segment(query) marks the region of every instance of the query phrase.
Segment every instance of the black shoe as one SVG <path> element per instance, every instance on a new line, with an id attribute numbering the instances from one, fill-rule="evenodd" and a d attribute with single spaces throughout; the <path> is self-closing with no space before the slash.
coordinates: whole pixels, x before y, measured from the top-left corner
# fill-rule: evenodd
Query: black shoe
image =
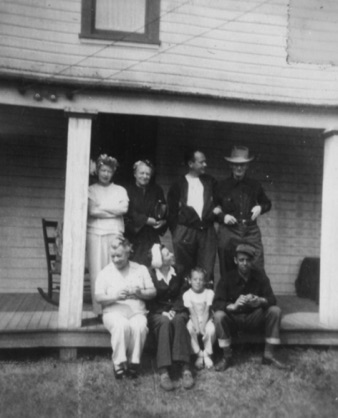
<path id="1" fill-rule="evenodd" d="M 216 363 L 215 367 L 215 371 L 221 372 L 224 371 L 231 366 L 231 357 L 223 357 Z"/>
<path id="2" fill-rule="evenodd" d="M 128 377 L 134 379 L 138 378 L 140 370 L 139 369 L 139 364 L 135 364 L 131 363 L 128 368 Z"/>
<path id="3" fill-rule="evenodd" d="M 171 391 L 174 390 L 174 385 L 170 377 L 168 372 L 165 372 L 160 375 L 160 386 L 163 390 L 167 391 Z"/>
<path id="4" fill-rule="evenodd" d="M 120 368 L 115 368 L 114 371 L 114 375 L 116 380 L 122 380 L 126 375 L 125 369 L 122 367 Z"/>
<path id="5" fill-rule="evenodd" d="M 182 376 L 182 384 L 183 388 L 187 390 L 191 389 L 194 385 L 194 379 L 192 375 L 191 371 L 186 369 L 186 370 L 183 371 Z"/>
<path id="6" fill-rule="evenodd" d="M 290 368 L 289 366 L 282 363 L 280 361 L 273 357 L 270 358 L 264 357 L 262 359 L 262 364 L 271 366 L 281 370 L 290 370 Z"/>

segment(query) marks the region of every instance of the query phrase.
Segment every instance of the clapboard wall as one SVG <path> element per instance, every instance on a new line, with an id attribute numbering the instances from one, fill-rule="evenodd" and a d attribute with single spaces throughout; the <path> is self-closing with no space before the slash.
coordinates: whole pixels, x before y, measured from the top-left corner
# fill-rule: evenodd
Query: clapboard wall
<path id="1" fill-rule="evenodd" d="M 160 45 L 155 46 L 80 39 L 81 23 L 81 0 L 11 0 L 0 2 L 0 75 L 26 76 L 48 82 L 57 80 L 88 84 L 138 88 L 252 100 L 312 104 L 336 104 L 338 97 L 338 69 L 330 61 L 318 64 L 316 53 L 308 55 L 305 64 L 296 50 L 308 48 L 311 52 L 311 38 L 307 39 L 307 16 L 311 21 L 311 32 L 317 34 L 322 41 L 316 44 L 320 50 L 326 47 L 328 57 L 337 50 L 335 42 L 325 42 L 337 34 L 336 24 L 327 29 L 327 21 L 337 22 L 338 10 L 333 1 L 325 1 L 325 7 L 319 7 L 318 1 L 293 1 L 290 8 L 288 0 L 161 0 L 160 33 Z M 293 32 L 295 28 L 301 30 L 301 38 L 297 44 L 298 34 Z M 303 18 L 299 24 L 297 18 L 300 14 Z M 326 37 L 321 38 L 321 33 L 326 33 Z M 291 32 L 289 22 L 291 18 L 292 23 Z M 297 12 L 294 20 L 292 14 Z"/>
<path id="2" fill-rule="evenodd" d="M 47 287 L 47 272 L 41 221 L 41 217 L 58 220 L 63 216 L 66 158 L 67 120 L 60 112 L 37 111 L 20 108 L 0 107 L 0 260 L 0 292 L 34 292 L 38 286 Z"/>
<path id="3" fill-rule="evenodd" d="M 289 0 L 289 31 L 288 54 L 290 63 L 303 63 L 327 65 L 338 65 L 338 29 L 337 25 L 338 3 L 334 0 Z"/>
<path id="4" fill-rule="evenodd" d="M 177 176 L 186 172 L 183 162 L 183 152 L 186 147 L 198 147 L 206 153 L 208 161 L 208 172 L 219 180 L 230 175 L 229 168 L 223 157 L 230 154 L 232 145 L 240 144 L 248 146 L 256 158 L 250 165 L 248 174 L 260 181 L 273 203 L 272 210 L 260 218 L 259 222 L 262 232 L 265 251 L 266 270 L 272 281 L 274 290 L 280 294 L 291 294 L 295 292 L 294 282 L 297 276 L 300 264 L 304 257 L 320 257 L 321 197 L 323 161 L 323 143 L 319 133 L 315 131 L 228 124 L 183 120 L 161 119 L 159 123 L 159 135 L 157 167 L 160 172 L 159 181 L 166 190 Z M 214 271 L 218 275 L 218 265 Z M 166 242 L 171 242 L 166 235 Z"/>

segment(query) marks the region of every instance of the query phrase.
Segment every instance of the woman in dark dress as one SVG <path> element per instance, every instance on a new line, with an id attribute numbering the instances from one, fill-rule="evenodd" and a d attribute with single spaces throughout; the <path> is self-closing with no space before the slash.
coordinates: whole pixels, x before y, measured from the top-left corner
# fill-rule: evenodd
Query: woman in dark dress
<path id="1" fill-rule="evenodd" d="M 160 243 L 160 236 L 164 234 L 167 228 L 166 223 L 166 204 L 162 187 L 150 181 L 154 171 L 153 165 L 147 160 L 141 160 L 134 164 L 134 171 L 135 183 L 128 186 L 127 191 L 129 198 L 129 209 L 125 219 L 126 235 L 133 246 L 133 251 L 132 260 L 141 264 L 149 266 L 149 260 L 148 253 L 154 243 Z"/>
<path id="2" fill-rule="evenodd" d="M 182 384 L 185 389 L 190 389 L 194 384 L 194 380 L 190 368 L 191 343 L 189 333 L 186 326 L 189 316 L 188 312 L 183 304 L 182 295 L 182 287 L 184 283 L 183 269 L 176 268 L 174 265 L 174 256 L 167 248 L 158 244 L 154 244 L 151 250 L 151 267 L 150 272 L 157 294 L 155 298 L 148 303 L 149 312 L 148 319 L 148 326 L 155 336 L 157 345 L 157 353 L 156 357 L 158 370 L 160 375 L 160 385 L 162 389 L 169 391 L 175 388 L 170 376 L 171 368 L 174 362 L 179 363 L 182 367 Z"/>

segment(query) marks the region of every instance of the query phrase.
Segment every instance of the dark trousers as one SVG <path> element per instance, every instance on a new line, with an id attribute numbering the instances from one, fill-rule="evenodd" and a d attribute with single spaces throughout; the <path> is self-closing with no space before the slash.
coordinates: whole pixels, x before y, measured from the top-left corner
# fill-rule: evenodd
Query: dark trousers
<path id="1" fill-rule="evenodd" d="M 149 314 L 148 321 L 148 325 L 151 331 L 155 334 L 157 345 L 157 367 L 159 368 L 172 366 L 172 362 L 182 362 L 189 363 L 191 352 L 191 342 L 189 333 L 186 326 L 188 319 L 188 313 L 177 313 L 171 321 L 168 317 L 161 314 Z"/>
<path id="2" fill-rule="evenodd" d="M 177 225 L 177 226 L 173 234 L 173 242 L 176 264 L 184 266 L 187 273 L 194 267 L 198 266 L 204 268 L 207 272 L 207 281 L 213 281 L 213 273 L 217 249 L 216 246 L 216 233 L 213 225 L 206 229 L 201 230 L 201 229 L 190 228 L 183 225 Z"/>
<path id="3" fill-rule="evenodd" d="M 263 247 L 260 229 L 257 224 L 249 225 L 237 225 L 229 226 L 224 224 L 220 226 L 218 233 L 218 250 L 220 269 L 221 278 L 226 280 L 227 273 L 235 269 L 236 267 L 234 260 L 236 246 L 243 241 L 252 245 L 255 249 L 255 255 L 253 261 L 253 265 L 258 268 L 264 269 L 264 262 Z"/>
<path id="4" fill-rule="evenodd" d="M 133 236 L 130 236 L 130 241 L 133 247 L 133 251 L 131 255 L 131 260 L 143 265 L 150 267 L 150 260 L 149 253 L 152 247 L 156 243 L 160 243 L 160 239 L 159 236 L 155 230 L 151 230 L 148 228 L 143 228 L 139 233 Z"/>
<path id="5" fill-rule="evenodd" d="M 237 332 L 252 332 L 250 333 L 260 332 L 264 333 L 266 342 L 273 344 L 279 344 L 279 336 L 281 316 L 281 309 L 277 306 L 271 306 L 266 309 L 258 308 L 250 313 L 237 313 L 237 314 L 226 312 L 219 310 L 214 313 L 214 322 L 216 330 L 216 335 L 218 340 L 222 340 L 226 342 L 226 346 L 230 345 L 231 335 Z"/>

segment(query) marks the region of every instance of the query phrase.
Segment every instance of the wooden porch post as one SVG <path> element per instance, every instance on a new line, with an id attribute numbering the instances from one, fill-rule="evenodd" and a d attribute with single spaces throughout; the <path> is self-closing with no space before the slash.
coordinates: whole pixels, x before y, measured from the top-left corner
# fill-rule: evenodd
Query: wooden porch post
<path id="1" fill-rule="evenodd" d="M 321 245 L 320 260 L 320 303 L 319 307 L 320 321 L 328 327 L 338 329 L 338 272 L 337 268 L 338 250 L 338 130 L 323 133 L 325 140 L 324 147 L 324 158 L 323 181 L 322 204 Z"/>
<path id="2" fill-rule="evenodd" d="M 86 226 L 88 191 L 88 185 L 90 150 L 92 115 L 84 114 L 70 114 L 68 125 L 68 138 L 66 184 L 63 237 L 62 267 L 61 276 L 60 307 L 59 308 L 58 321 L 59 327 L 69 329 L 81 327 L 81 317 L 83 306 L 83 293 L 85 258 Z"/>

